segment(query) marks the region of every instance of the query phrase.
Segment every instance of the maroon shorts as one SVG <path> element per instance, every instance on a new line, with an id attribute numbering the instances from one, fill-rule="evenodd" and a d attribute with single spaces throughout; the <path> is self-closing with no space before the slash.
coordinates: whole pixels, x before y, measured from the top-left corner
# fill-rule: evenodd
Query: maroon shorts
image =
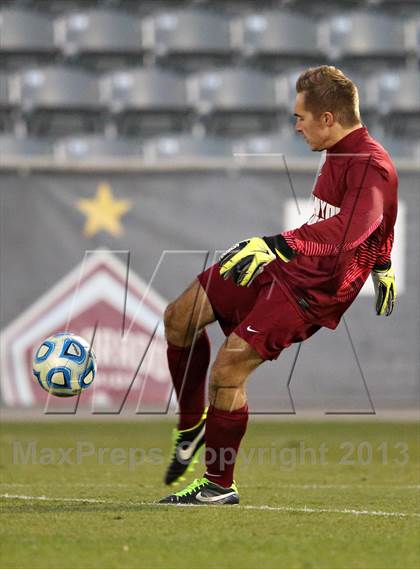
<path id="1" fill-rule="evenodd" d="M 277 359 L 283 349 L 294 343 L 301 342 L 315 333 L 321 326 L 308 321 L 302 315 L 299 309 L 286 294 L 279 283 L 274 280 L 268 272 L 264 272 L 256 278 L 250 287 L 236 286 L 231 278 L 225 281 L 219 274 L 219 265 L 215 264 L 196 277 L 206 292 L 216 317 L 226 337 L 233 332 L 243 339 L 257 351 L 263 359 L 270 360 Z"/>

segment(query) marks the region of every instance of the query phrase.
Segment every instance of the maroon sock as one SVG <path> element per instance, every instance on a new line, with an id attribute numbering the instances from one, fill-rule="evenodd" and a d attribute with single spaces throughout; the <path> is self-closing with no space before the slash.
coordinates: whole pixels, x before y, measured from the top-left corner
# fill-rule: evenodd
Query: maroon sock
<path id="1" fill-rule="evenodd" d="M 205 391 L 206 375 L 210 360 L 210 344 L 208 336 L 205 329 L 197 339 L 192 349 L 192 354 L 190 347 L 183 348 L 174 345 L 168 342 L 167 355 L 169 368 L 179 404 L 179 413 L 178 428 L 181 430 L 187 429 L 195 425 L 200 419 L 204 411 Z"/>
<path id="2" fill-rule="evenodd" d="M 218 484 L 225 487 L 230 487 L 233 481 L 233 474 L 236 458 L 240 443 L 246 431 L 248 419 L 248 405 L 246 404 L 241 408 L 231 412 L 216 409 L 211 405 L 208 411 L 206 425 L 206 450 L 205 457 L 207 470 L 206 471 L 205 477 Z"/>

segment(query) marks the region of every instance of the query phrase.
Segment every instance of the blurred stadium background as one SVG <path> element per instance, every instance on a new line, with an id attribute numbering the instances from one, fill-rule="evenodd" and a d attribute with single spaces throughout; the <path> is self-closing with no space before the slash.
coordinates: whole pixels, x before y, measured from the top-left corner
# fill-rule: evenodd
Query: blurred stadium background
<path id="1" fill-rule="evenodd" d="M 308 66 L 326 63 L 342 68 L 359 86 L 363 121 L 394 157 L 400 176 L 400 211 L 394 256 L 399 288 L 397 311 L 387 320 L 375 318 L 371 286 L 367 286 L 336 332 L 322 330 L 299 349 L 292 347 L 275 364 L 266 364 L 250 383 L 251 409 L 257 413 L 286 413 L 301 409 L 325 412 L 372 412 L 372 408 L 402 413 L 419 408 L 418 270 L 420 159 L 420 18 L 418 1 L 379 0 L 201 1 L 37 1 L 0 2 L 0 130 L 2 405 L 31 410 L 45 403 L 44 393 L 30 380 L 31 351 L 46 336 L 65 327 L 88 337 L 98 325 L 95 343 L 101 366 L 90 397 L 96 409 L 118 410 L 167 300 L 176 296 L 217 252 L 252 234 L 268 234 L 303 223 L 320 156 L 312 154 L 293 132 L 294 83 L 298 74 Z M 161 325 L 128 399 L 140 409 L 166 413 L 170 393 Z M 121 324 L 132 325 L 128 341 L 120 342 Z M 216 345 L 223 338 L 215 326 L 211 333 Z M 124 294 L 128 266 L 130 270 L 128 296 Z M 147 290 L 147 302 L 139 305 Z"/>

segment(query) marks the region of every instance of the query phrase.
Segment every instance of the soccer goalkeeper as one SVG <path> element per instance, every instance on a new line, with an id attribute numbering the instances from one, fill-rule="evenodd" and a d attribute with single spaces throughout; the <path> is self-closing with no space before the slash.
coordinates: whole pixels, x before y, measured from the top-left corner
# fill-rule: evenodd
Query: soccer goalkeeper
<path id="1" fill-rule="evenodd" d="M 198 451 L 205 444 L 206 473 L 184 489 L 173 493 L 160 501 L 169 504 L 237 504 L 240 496 L 233 478 L 235 457 L 247 427 L 248 413 L 245 385 L 249 375 L 266 360 L 276 360 L 284 348 L 307 339 L 323 326 L 335 330 L 343 314 L 355 299 L 370 274 L 373 278 L 376 294 L 376 315 L 391 315 L 396 297 L 396 290 L 391 262 L 391 253 L 397 209 L 397 174 L 389 155 L 361 123 L 357 87 L 339 70 L 328 65 L 306 70 L 297 80 L 295 105 L 296 131 L 303 136 L 313 151 L 326 151 L 326 158 L 313 189 L 314 214 L 299 228 L 273 236 L 251 237 L 233 246 L 221 257 L 220 262 L 202 273 L 180 297 L 169 305 L 165 314 L 168 361 L 180 408 L 179 425 L 175 430 L 173 456 L 165 477 L 167 485 L 185 479 L 183 475 L 192 467 Z M 226 336 L 211 370 L 209 384 L 209 409 L 205 412 L 205 382 L 210 359 L 210 346 L 205 326 L 217 320 Z"/>

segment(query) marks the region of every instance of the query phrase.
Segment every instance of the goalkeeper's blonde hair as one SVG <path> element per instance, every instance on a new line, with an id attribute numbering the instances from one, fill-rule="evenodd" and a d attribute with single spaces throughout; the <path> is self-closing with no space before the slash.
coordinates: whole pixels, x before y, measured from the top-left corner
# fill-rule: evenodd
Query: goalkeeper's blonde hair
<path id="1" fill-rule="evenodd" d="M 359 107 L 359 99 L 358 90 L 355 84 L 340 70 L 333 66 L 324 65 L 317 67 L 308 69 L 299 76 L 296 83 L 296 89 L 297 93 L 304 93 L 305 97 L 305 108 L 309 111 L 317 118 L 324 112 L 331 112 L 336 120 L 345 128 L 351 127 L 361 122 Z"/>

